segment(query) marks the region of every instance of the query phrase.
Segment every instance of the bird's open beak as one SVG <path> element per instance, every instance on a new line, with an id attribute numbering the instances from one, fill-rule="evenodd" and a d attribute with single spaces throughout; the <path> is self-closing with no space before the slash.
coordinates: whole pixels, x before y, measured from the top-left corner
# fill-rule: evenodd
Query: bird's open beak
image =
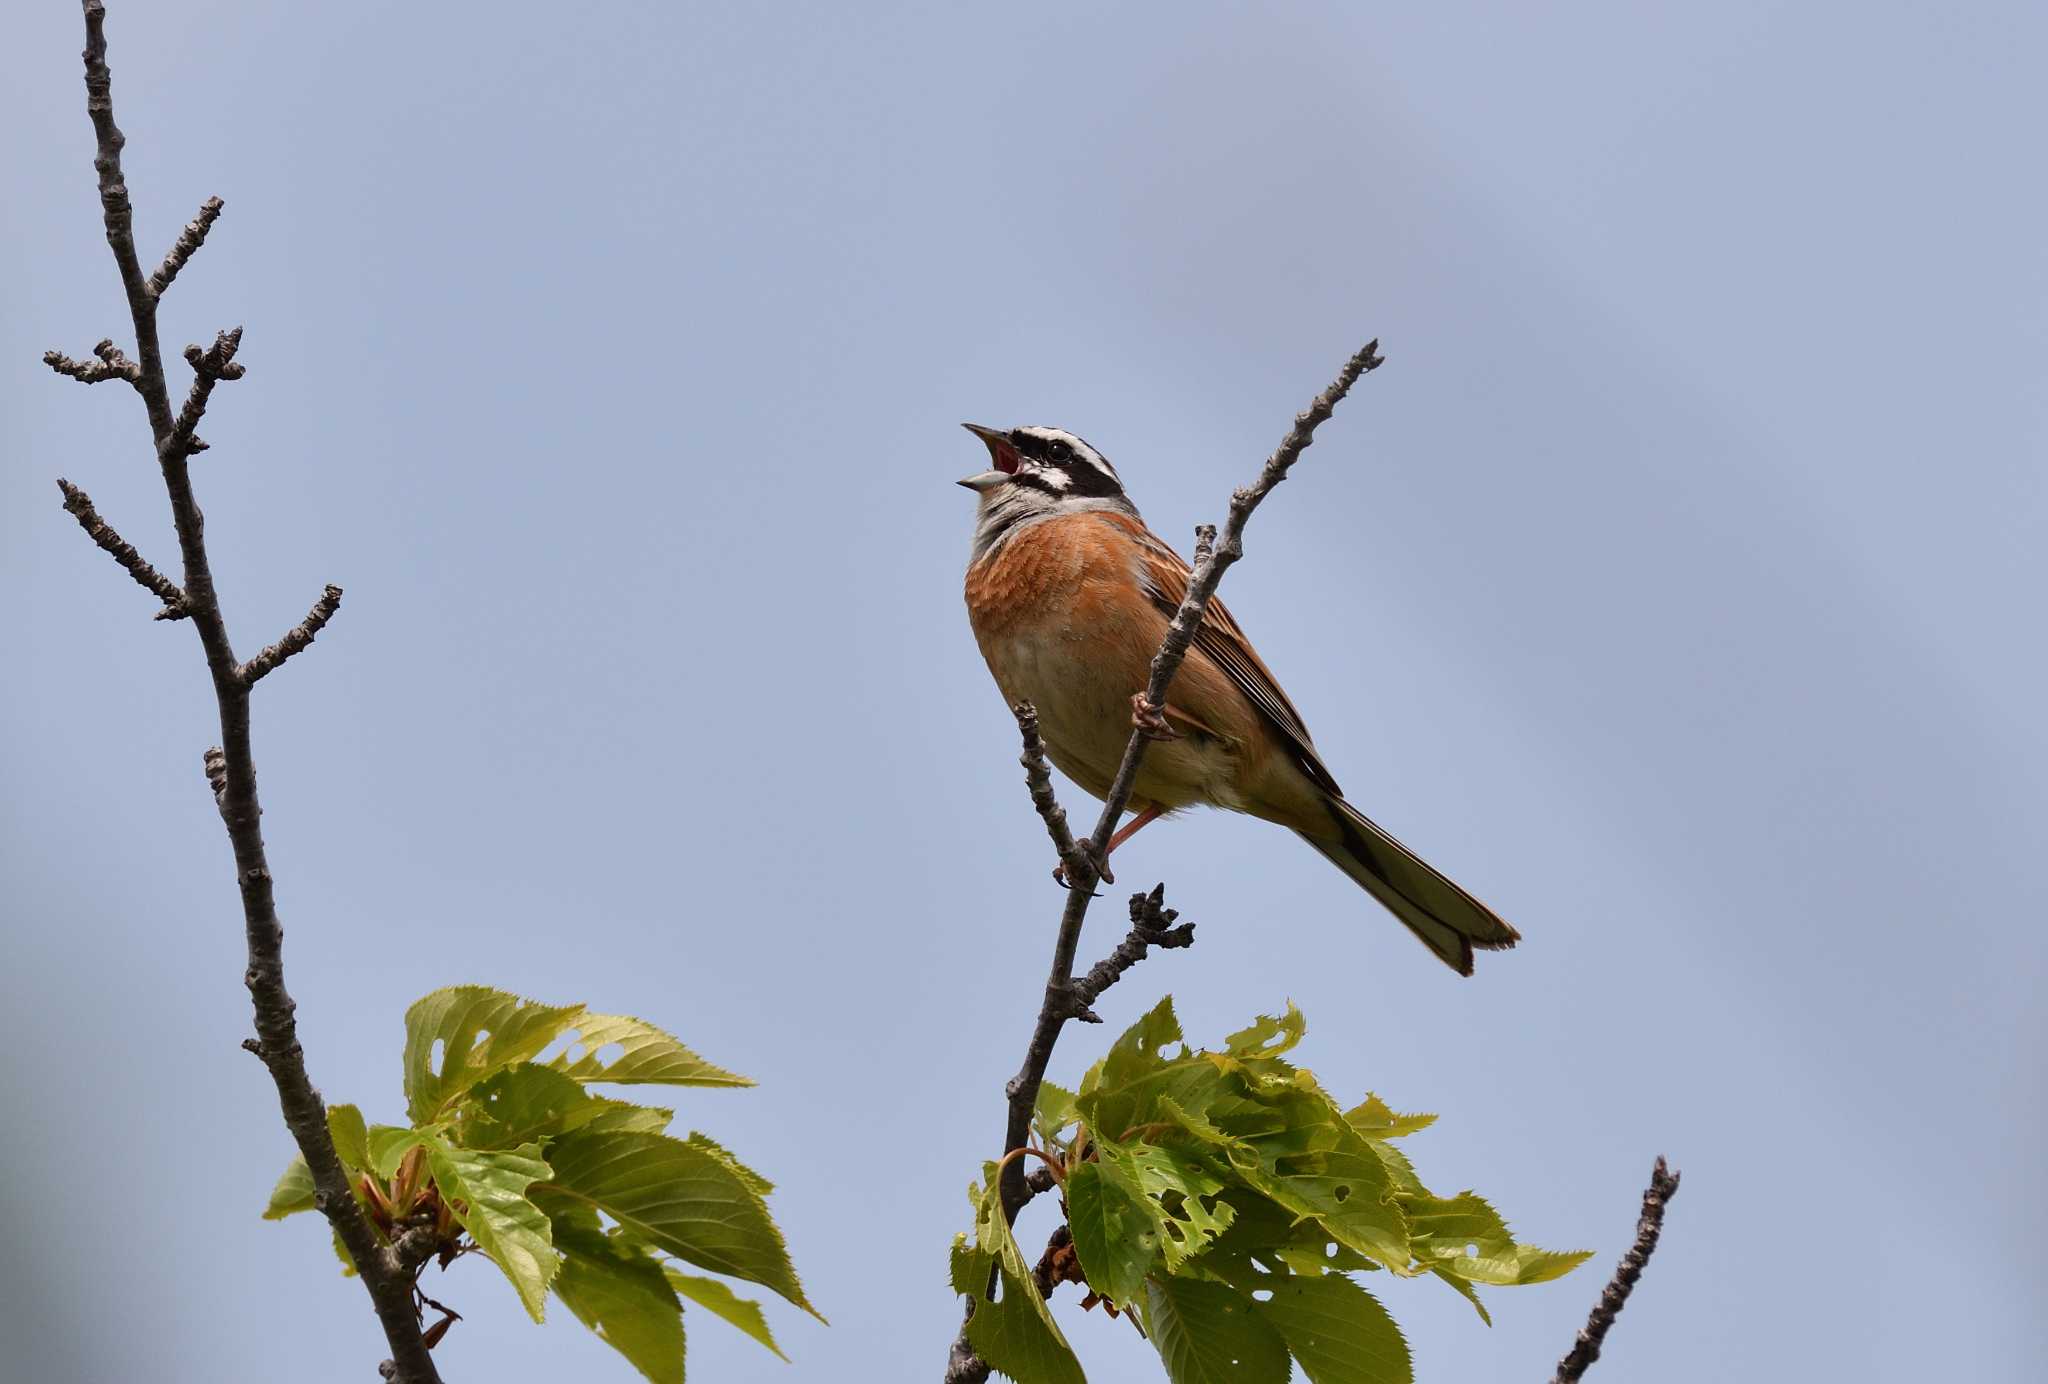
<path id="1" fill-rule="evenodd" d="M 962 426 L 978 437 L 988 446 L 994 468 L 962 479 L 957 483 L 978 492 L 986 491 L 1008 480 L 1018 469 L 1019 457 L 1003 431 L 967 422 Z"/>

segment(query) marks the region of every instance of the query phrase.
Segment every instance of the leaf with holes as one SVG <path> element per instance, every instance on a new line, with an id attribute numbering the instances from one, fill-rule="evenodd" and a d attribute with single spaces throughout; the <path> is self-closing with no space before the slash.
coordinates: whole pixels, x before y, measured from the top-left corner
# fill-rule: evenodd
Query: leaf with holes
<path id="1" fill-rule="evenodd" d="M 752 1080 L 706 1062 L 668 1033 L 641 1020 L 626 1016 L 582 1014 L 572 1024 L 583 1052 L 573 1060 L 566 1052 L 550 1065 L 579 1082 L 735 1087 L 753 1086 Z M 615 1045 L 621 1051 L 607 1061 L 601 1054 Z"/>
<path id="2" fill-rule="evenodd" d="M 1112 1158 L 1080 1163 L 1068 1174 L 1064 1189 L 1073 1240 L 1089 1289 L 1122 1308 L 1140 1299 L 1146 1278 L 1160 1247 L 1163 1213 L 1132 1181 L 1122 1160 Z"/>
<path id="3" fill-rule="evenodd" d="M 504 1271 L 530 1315 L 539 1321 L 549 1290 L 651 1380 L 682 1381 L 684 1298 L 704 1308 L 781 1355 L 761 1307 L 718 1280 L 681 1272 L 666 1256 L 765 1285 L 812 1313 L 766 1203 L 773 1184 L 707 1135 L 667 1136 L 674 1111 L 591 1093 L 590 1082 L 739 1087 L 752 1082 L 705 1062 L 668 1033 L 640 1019 L 537 1003 L 487 986 L 459 986 L 427 994 L 407 1011 L 403 1071 L 410 1126 L 370 1125 L 352 1104 L 329 1108 L 328 1127 L 355 1194 L 388 1235 L 416 1209 L 443 1206 L 454 1222 L 438 1249 L 479 1249 Z M 272 1192 L 264 1217 L 279 1219 L 314 1208 L 315 1190 L 303 1159 L 294 1158 Z M 346 1273 L 354 1271 L 337 1236 L 334 1247 Z M 543 1061 L 558 1041 L 569 1050 Z M 599 1211 L 618 1222 L 607 1230 Z"/>
<path id="4" fill-rule="evenodd" d="M 965 1327 L 970 1346 L 993 1368 L 1024 1384 L 1086 1384 L 1080 1365 L 1035 1284 L 1032 1270 L 1017 1246 L 1002 1212 L 992 1166 L 985 1174 L 986 1192 L 979 1185 L 969 1189 L 975 1208 L 975 1239 L 971 1247 L 965 1235 L 957 1236 L 951 1254 L 951 1282 L 955 1291 L 971 1300 L 971 1313 Z"/>
<path id="5" fill-rule="evenodd" d="M 583 1202 L 611 1216 L 619 1225 L 658 1249 L 711 1271 L 759 1283 L 816 1316 L 790 1263 L 784 1243 L 757 1188 L 716 1145 L 696 1144 L 654 1133 L 576 1131 L 550 1144 L 547 1157 L 553 1169 L 547 1190 Z"/>
<path id="6" fill-rule="evenodd" d="M 440 1118 L 453 1099 L 506 1067 L 535 1058 L 584 1011 L 582 1006 L 547 1006 L 484 986 L 459 986 L 435 991 L 407 1009 L 404 1072 L 409 1116 L 415 1126 L 425 1126 Z"/>
<path id="7" fill-rule="evenodd" d="M 1144 1322 L 1173 1384 L 1285 1384 L 1290 1374 L 1288 1350 L 1281 1334 L 1255 1311 L 1254 1300 L 1226 1285 L 1192 1278 L 1170 1277 L 1150 1281 Z"/>
<path id="8" fill-rule="evenodd" d="M 1492 1206 L 1476 1194 L 1467 1191 L 1454 1198 L 1437 1198 L 1426 1194 L 1402 1197 L 1402 1204 L 1416 1233 L 1416 1257 L 1433 1269 L 1473 1282 L 1504 1286 L 1518 1286 L 1557 1279 L 1591 1257 L 1591 1251 L 1554 1252 L 1515 1242 L 1504 1220 Z"/>
<path id="9" fill-rule="evenodd" d="M 1269 1299 L 1257 1302 L 1254 1311 L 1278 1331 L 1311 1384 L 1412 1384 L 1413 1372 L 1409 1348 L 1399 1328 L 1376 1298 L 1346 1277 L 1334 1274 L 1318 1277 L 1291 1276 L 1275 1282 Z"/>
<path id="10" fill-rule="evenodd" d="M 1283 1016 L 1279 1018 L 1263 1015 L 1257 1016 L 1249 1027 L 1227 1037 L 1225 1050 L 1230 1056 L 1241 1059 L 1280 1056 L 1298 1045 L 1305 1035 L 1306 1021 L 1300 1010 L 1290 1001 Z"/>
<path id="11" fill-rule="evenodd" d="M 1408 1233 L 1401 1211 L 1391 1202 L 1391 1180 L 1385 1164 L 1312 1082 L 1253 1080 L 1208 1108 L 1208 1120 L 1256 1153 L 1255 1165 L 1234 1164 L 1247 1184 L 1299 1216 L 1316 1216 L 1339 1242 L 1389 1267 L 1405 1268 L 1409 1261 Z"/>
<path id="12" fill-rule="evenodd" d="M 1124 1145 L 1105 1143 L 1100 1146 L 1100 1158 L 1114 1165 L 1120 1175 L 1152 1203 L 1158 1232 L 1157 1243 L 1166 1273 L 1177 1272 L 1190 1260 L 1205 1252 L 1229 1226 L 1236 1212 L 1222 1196 L 1228 1186 L 1229 1169 L 1222 1159 L 1205 1155 L 1203 1151 L 1150 1144 Z"/>

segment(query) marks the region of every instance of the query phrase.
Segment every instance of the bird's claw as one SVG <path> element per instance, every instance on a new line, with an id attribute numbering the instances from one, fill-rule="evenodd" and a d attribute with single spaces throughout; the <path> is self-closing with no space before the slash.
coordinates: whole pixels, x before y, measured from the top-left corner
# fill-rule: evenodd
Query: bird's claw
<path id="1" fill-rule="evenodd" d="M 1091 839 L 1084 838 L 1075 843 L 1077 851 L 1086 856 L 1095 867 L 1094 871 L 1097 881 L 1106 884 L 1115 884 L 1115 878 L 1109 867 L 1106 854 L 1098 854 Z M 1053 879 L 1063 888 L 1071 888 L 1065 861 L 1060 861 L 1053 869 Z"/>
<path id="2" fill-rule="evenodd" d="M 1162 708 L 1149 702 L 1141 690 L 1132 696 L 1133 716 L 1133 727 L 1152 741 L 1172 741 L 1180 738 L 1179 733 L 1173 730 L 1165 718 Z"/>

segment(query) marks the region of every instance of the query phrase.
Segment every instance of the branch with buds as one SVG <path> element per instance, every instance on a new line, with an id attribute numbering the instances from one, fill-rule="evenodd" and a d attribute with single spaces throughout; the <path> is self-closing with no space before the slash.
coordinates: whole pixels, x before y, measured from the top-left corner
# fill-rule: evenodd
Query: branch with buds
<path id="1" fill-rule="evenodd" d="M 165 484 L 184 568 L 176 583 L 149 563 L 99 516 L 82 489 L 60 480 L 65 505 L 91 540 L 164 604 L 158 619 L 190 619 L 199 637 L 216 697 L 221 743 L 205 755 L 206 776 L 231 843 L 242 908 L 255 1033 L 244 1045 L 264 1062 L 276 1088 L 280 1109 L 312 1175 L 316 1205 L 331 1223 L 368 1291 L 391 1351 L 383 1377 L 412 1384 L 438 1381 L 414 1292 L 421 1240 L 412 1228 L 392 1237 L 371 1224 L 354 1194 L 329 1132 L 326 1108 L 308 1074 L 283 973 L 282 935 L 262 833 L 250 728 L 250 692 L 256 681 L 308 646 L 337 610 L 342 591 L 330 585 L 304 621 L 246 663 L 237 661 L 216 592 L 188 460 L 207 446 L 197 432 L 217 383 L 240 378 L 241 327 L 219 333 L 210 347 L 189 346 L 183 354 L 195 375 L 181 408 L 173 411 L 158 332 L 157 303 L 203 244 L 224 206 L 210 197 L 155 270 L 145 277 L 136 250 L 132 208 L 120 161 L 125 139 L 114 121 L 101 0 L 81 0 L 86 31 L 84 70 L 105 232 L 123 285 L 135 336 L 134 359 L 103 339 L 83 363 L 54 350 L 43 357 L 52 370 L 85 383 L 123 379 L 143 397 L 151 431 L 153 456 Z"/>

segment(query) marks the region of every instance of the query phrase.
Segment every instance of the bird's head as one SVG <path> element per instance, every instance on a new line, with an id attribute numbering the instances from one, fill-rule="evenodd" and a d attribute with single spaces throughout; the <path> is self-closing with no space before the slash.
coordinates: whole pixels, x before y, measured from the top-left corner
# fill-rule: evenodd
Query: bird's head
<path id="1" fill-rule="evenodd" d="M 958 481 L 979 495 L 975 552 L 977 557 L 1022 523 L 1060 513 L 1084 510 L 1113 510 L 1135 514 L 1112 464 L 1084 440 L 1063 429 L 1040 426 L 1018 427 L 1005 431 L 976 424 L 963 425 L 989 448 L 991 468 Z"/>

